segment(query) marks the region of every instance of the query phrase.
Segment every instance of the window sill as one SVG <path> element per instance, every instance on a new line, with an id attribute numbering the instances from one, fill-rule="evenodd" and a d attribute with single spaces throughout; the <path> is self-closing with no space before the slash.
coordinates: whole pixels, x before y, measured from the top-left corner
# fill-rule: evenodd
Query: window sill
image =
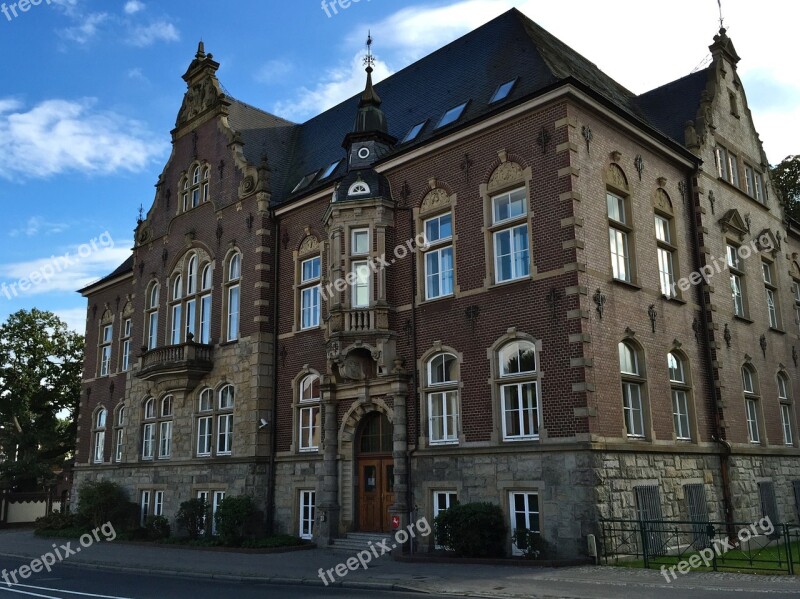
<path id="1" fill-rule="evenodd" d="M 221 342 L 219 345 L 220 348 L 234 345 L 238 343 L 239 339 L 237 337 L 237 339 Z"/>
<path id="2" fill-rule="evenodd" d="M 611 277 L 610 283 L 621 286 L 630 288 L 638 291 L 642 289 L 641 286 L 633 282 Z"/>
<path id="3" fill-rule="evenodd" d="M 784 330 L 779 328 L 773 327 L 769 327 L 769 331 L 773 332 L 774 333 L 782 335 L 786 335 L 788 333 Z"/>
<path id="4" fill-rule="evenodd" d="M 526 275 L 521 277 L 516 278 L 502 281 L 497 281 L 490 285 L 489 289 L 512 285 L 516 283 L 526 282 L 527 280 L 529 283 L 532 279 L 530 275 Z"/>
<path id="5" fill-rule="evenodd" d="M 314 448 L 302 448 L 298 450 L 299 453 L 306 454 L 318 453 L 320 448 L 316 447 Z"/>
<path id="6" fill-rule="evenodd" d="M 541 437 L 535 436 L 537 437 L 532 437 L 510 438 L 504 437 L 502 442 L 509 443 L 532 442 L 539 442 Z"/>
<path id="7" fill-rule="evenodd" d="M 429 447 L 434 448 L 434 447 L 447 446 L 457 446 L 460 442 L 456 440 L 457 441 L 433 441 L 429 442 Z"/>
<path id="8" fill-rule="evenodd" d="M 662 294 L 661 296 L 663 300 L 680 305 L 686 305 L 687 301 L 678 296 L 667 296 Z"/>
<path id="9" fill-rule="evenodd" d="M 734 314 L 733 316 L 735 320 L 738 320 L 744 322 L 748 324 L 752 324 L 755 322 L 754 321 L 747 317 Z"/>
<path id="10" fill-rule="evenodd" d="M 302 328 L 302 327 L 297 330 L 297 334 L 302 333 L 314 331 L 319 331 L 321 328 L 320 324 L 312 327 Z"/>
<path id="11" fill-rule="evenodd" d="M 429 304 L 448 299 L 452 299 L 455 297 L 454 293 L 450 293 L 450 294 L 438 296 L 439 297 L 427 298 L 423 299 L 418 305 L 420 306 Z"/>

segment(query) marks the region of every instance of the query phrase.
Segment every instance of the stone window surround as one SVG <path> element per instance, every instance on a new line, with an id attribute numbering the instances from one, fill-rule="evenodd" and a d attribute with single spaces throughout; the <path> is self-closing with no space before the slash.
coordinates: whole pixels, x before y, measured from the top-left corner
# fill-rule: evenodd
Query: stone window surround
<path id="1" fill-rule="evenodd" d="M 301 403 L 300 398 L 300 386 L 303 380 L 309 376 L 318 376 L 322 386 L 322 375 L 316 370 L 305 364 L 291 382 L 292 392 L 292 435 L 289 453 L 293 455 L 308 455 L 313 456 L 322 454 L 322 447 L 323 443 L 322 434 L 324 430 L 324 411 L 322 407 L 322 389 L 320 389 L 320 401 L 316 404 L 309 402 Z M 300 409 L 308 406 L 317 405 L 320 409 L 320 446 L 315 450 L 308 449 L 300 450 L 299 434 L 300 420 Z"/>
<path id="2" fill-rule="evenodd" d="M 302 328 L 302 289 L 310 285 L 302 283 L 302 263 L 315 257 L 320 257 L 320 277 L 317 282 L 321 290 L 325 274 L 325 243 L 320 241 L 310 228 L 306 227 L 304 236 L 298 248 L 292 252 L 294 278 L 293 276 L 294 286 L 293 291 L 294 303 L 292 333 L 318 330 L 323 324 L 323 299 L 321 294 L 319 303 L 320 309 L 320 325 L 315 327 Z"/>
<path id="3" fill-rule="evenodd" d="M 456 480 L 448 480 L 420 481 L 419 486 L 423 498 L 420 513 L 425 514 L 431 525 L 434 526 L 434 504 L 433 495 L 437 492 L 450 492 L 456 494 L 459 503 L 466 503 L 468 498 L 464 494 L 463 486 L 464 482 L 462 479 Z M 429 543 L 431 548 L 436 545 L 435 535 L 432 534 Z"/>
<path id="4" fill-rule="evenodd" d="M 614 277 L 612 262 L 609 248 L 609 269 L 608 273 L 610 282 L 618 282 L 639 287 L 639 282 L 636 246 L 635 214 L 633 197 L 626 173 L 617 162 L 611 162 L 604 171 L 604 181 L 606 194 L 611 194 L 620 198 L 624 203 L 626 223 L 622 224 L 617 221 L 613 221 L 607 216 L 608 227 L 623 231 L 627 237 L 627 258 L 630 275 L 629 280 L 618 279 Z"/>
<path id="5" fill-rule="evenodd" d="M 135 359 L 135 355 L 133 343 L 133 319 L 134 311 L 132 303 L 129 298 L 122 310 L 121 323 L 119 334 L 118 372 L 127 372 L 133 367 Z M 128 367 L 124 369 L 124 364 L 126 341 L 128 352 Z M 126 336 L 126 322 L 130 321 L 130 333 Z"/>
<path id="6" fill-rule="evenodd" d="M 542 394 L 542 384 L 546 374 L 541 368 L 542 341 L 535 338 L 529 334 L 517 331 L 516 327 L 511 327 L 485 351 L 490 364 L 490 378 L 486 381 L 490 389 L 491 397 L 493 425 L 490 440 L 491 444 L 497 446 L 536 444 L 547 442 L 547 434 L 544 422 L 544 416 Z M 503 381 L 500 375 L 499 366 L 499 352 L 507 343 L 518 340 L 531 342 L 535 346 L 537 366 L 537 373 L 525 380 L 536 381 L 539 427 L 539 439 L 511 440 L 507 441 L 503 439 L 503 430 L 502 395 L 501 388 Z M 514 381 L 520 381 L 516 377 Z"/>
<path id="7" fill-rule="evenodd" d="M 169 421 L 174 423 L 175 395 L 171 392 L 165 392 L 157 397 L 150 394 L 141 401 L 141 415 L 139 431 L 140 435 L 139 449 L 138 454 L 140 462 L 149 463 L 153 463 L 169 461 L 173 456 L 172 446 L 169 456 L 160 457 L 161 429 L 161 423 Z M 144 429 L 145 425 L 153 425 L 153 431 L 152 456 L 148 458 L 144 458 Z M 172 396 L 172 410 L 169 416 L 162 416 L 162 407 L 164 398 Z M 153 417 L 147 417 L 146 412 L 148 401 L 153 401 Z M 174 427 L 172 433 L 174 443 Z"/>
<path id="8" fill-rule="evenodd" d="M 742 364 L 740 372 L 740 379 L 743 375 L 743 371 L 748 370 L 751 376 L 753 390 L 752 394 L 744 390 L 743 380 L 741 383 L 742 387 L 743 399 L 745 434 L 746 443 L 751 446 L 767 446 L 767 440 L 760 384 L 760 377 L 757 369 L 749 359 Z M 755 442 L 750 439 L 749 425 L 747 421 L 748 412 L 747 405 L 747 400 L 754 400 L 756 404 L 756 412 L 759 441 Z"/>
<path id="9" fill-rule="evenodd" d="M 198 244 L 192 244 L 187 250 L 174 261 L 168 281 L 170 282 L 170 292 L 168 316 L 169 320 L 167 328 L 171 345 L 172 339 L 172 324 L 173 312 L 172 307 L 180 302 L 181 308 L 182 327 L 186 323 L 187 303 L 191 300 L 195 300 L 194 342 L 200 343 L 200 326 L 202 317 L 201 310 L 201 297 L 211 294 L 213 298 L 215 263 L 208 251 Z M 189 265 L 192 258 L 196 258 L 196 266 L 194 274 L 194 292 L 189 293 Z M 182 291 L 181 296 L 177 301 L 173 296 L 173 282 L 180 275 L 182 282 Z M 210 268 L 211 276 L 210 287 L 203 290 L 203 275 L 207 267 Z M 188 342 L 185 329 L 180 336 L 182 343 Z M 212 304 L 212 319 L 213 317 L 213 302 Z"/>
<path id="10" fill-rule="evenodd" d="M 193 401 L 193 410 L 191 415 L 193 424 L 193 428 L 191 454 L 192 458 L 200 460 L 226 459 L 232 457 L 235 453 L 236 429 L 236 386 L 225 378 L 214 386 L 205 384 L 195 393 L 186 397 L 191 397 Z M 219 416 L 229 414 L 234 415 L 231 445 L 231 451 L 227 453 L 217 453 Z M 210 433 L 211 439 L 210 454 L 198 455 L 199 418 L 211 417 L 211 428 Z M 222 410 L 219 405 L 221 391 L 230 386 L 233 391 L 233 408 Z M 211 410 L 200 411 L 200 403 L 202 394 L 208 390 L 212 391 Z"/>
<path id="11" fill-rule="evenodd" d="M 765 173 L 766 165 L 761 164 L 761 160 L 752 158 L 740 149 L 733 153 L 737 158 L 737 165 L 739 186 L 719 176 L 717 168 L 717 146 L 722 147 L 726 154 L 735 144 L 715 131 L 711 149 L 713 154 L 713 179 L 722 184 L 726 190 L 737 193 L 765 211 L 769 211 L 769 198 Z M 752 167 L 755 174 L 761 175 L 763 188 L 763 202 L 747 193 L 746 184 L 745 164 Z M 757 169 L 756 165 L 760 165 Z"/>
<path id="12" fill-rule="evenodd" d="M 91 463 L 100 464 L 106 462 L 106 456 L 105 447 L 107 443 L 106 433 L 109 427 L 108 422 L 108 411 L 102 403 L 94 409 L 92 416 L 92 440 Z M 102 460 L 97 460 L 97 447 L 100 437 L 102 434 Z M 105 411 L 104 425 L 102 427 L 98 425 L 98 417 Z"/>
<path id="13" fill-rule="evenodd" d="M 159 317 L 161 298 L 160 284 L 157 280 L 153 279 L 148 284 L 146 288 L 143 336 L 143 346 L 153 350 L 159 346 L 159 338 L 158 329 L 161 323 L 158 323 Z M 151 319 L 155 314 L 156 323 L 155 338 L 151 345 L 150 340 Z M 156 296 L 156 301 L 152 302 L 154 292 Z"/>
<path id="14" fill-rule="evenodd" d="M 420 386 L 419 399 L 420 420 L 418 448 L 433 449 L 443 446 L 447 448 L 465 444 L 462 420 L 462 397 L 464 385 L 461 375 L 461 367 L 463 363 L 463 354 L 452 347 L 444 345 L 439 341 L 434 341 L 431 347 L 419 357 L 417 365 L 418 372 L 422 373 L 422 382 Z M 457 441 L 431 443 L 429 438 L 430 432 L 429 421 L 428 394 L 443 390 L 456 391 L 457 395 L 458 414 L 457 423 Z M 428 362 L 440 354 L 450 354 L 456 357 L 456 381 L 455 385 L 430 386 L 428 376 Z"/>
<path id="15" fill-rule="evenodd" d="M 678 238 L 675 215 L 672 202 L 670 196 L 662 187 L 658 187 L 653 196 L 653 202 L 654 214 L 666 220 L 669 228 L 670 242 L 662 242 L 656 238 L 656 242 L 657 248 L 661 248 L 669 251 L 672 255 L 672 272 L 673 282 L 677 282 L 681 279 L 680 270 L 679 247 L 675 244 Z M 683 294 L 676 284 L 673 287 L 675 294 L 668 299 L 683 300 Z"/>
<path id="16" fill-rule="evenodd" d="M 112 445 L 113 461 L 116 463 L 123 463 L 125 454 L 125 428 L 127 424 L 127 411 L 124 403 L 120 403 L 116 408 L 113 415 L 113 434 Z M 121 453 L 117 453 L 118 445 L 121 449 Z"/>
<path id="17" fill-rule="evenodd" d="M 535 265 L 533 248 L 532 227 L 531 223 L 534 216 L 531 195 L 532 171 L 531 167 L 524 168 L 520 162 L 508 154 L 506 150 L 500 150 L 498 154 L 500 162 L 488 177 L 486 181 L 479 186 L 479 192 L 482 200 L 484 216 L 484 224 L 485 270 L 484 289 L 525 281 L 530 281 L 538 272 Z M 524 222 L 528 230 L 528 245 L 529 275 L 508 281 L 496 282 L 494 240 L 494 233 L 498 230 L 505 229 Z M 493 197 L 524 187 L 526 194 L 526 214 L 515 219 L 494 226 L 493 213 Z"/>
<path id="18" fill-rule="evenodd" d="M 674 354 L 680 361 L 683 367 L 684 383 L 678 383 L 670 380 L 670 406 L 672 401 L 671 392 L 674 390 L 682 390 L 686 393 L 689 425 L 690 439 L 677 439 L 677 432 L 673 430 L 673 441 L 682 445 L 689 444 L 697 444 L 699 440 L 699 429 L 697 423 L 697 417 L 695 401 L 693 390 L 693 384 L 691 368 L 691 363 L 688 357 L 682 350 L 675 346 L 668 352 Z M 667 366 L 667 374 L 670 370 Z"/>
<path id="19" fill-rule="evenodd" d="M 191 198 L 193 191 L 197 190 L 198 194 L 198 207 L 206 203 L 211 201 L 210 195 L 211 167 L 207 160 L 194 160 L 186 171 L 181 172 L 178 185 L 179 194 L 179 200 L 177 203 L 176 215 L 188 212 L 197 207 L 191 205 Z M 200 176 L 197 184 L 193 180 L 194 172 L 198 167 L 200 170 Z M 188 184 L 186 189 L 183 187 Z"/>
<path id="20" fill-rule="evenodd" d="M 449 193 L 449 188 L 443 183 L 432 178 L 428 183 L 429 188 L 418 206 L 413 208 L 413 215 L 415 227 L 417 234 L 425 234 L 425 222 L 430 219 L 451 212 L 451 219 L 452 235 L 449 243 L 453 253 L 453 293 L 434 298 L 426 299 L 425 284 L 426 286 L 425 258 L 426 252 L 419 251 L 415 252 L 417 280 L 416 305 L 419 306 L 425 303 L 461 297 L 461 291 L 458 284 L 457 247 L 458 236 L 456 226 L 456 219 L 457 193 Z M 448 245 L 442 242 L 441 246 Z M 440 244 L 436 244 L 437 249 Z"/>
<path id="21" fill-rule="evenodd" d="M 766 322 L 769 326 L 771 330 L 780 331 L 784 330 L 784 321 L 781 306 L 781 294 L 779 293 L 777 277 L 778 277 L 778 272 L 775 261 L 764 256 L 762 251 L 761 260 L 761 267 L 763 270 L 763 265 L 768 265 L 770 276 L 770 283 L 764 279 L 762 269 L 762 281 L 765 289 L 764 306 L 767 313 L 767 317 Z M 772 296 L 775 314 L 776 325 L 772 326 L 769 319 L 769 311 L 766 296 L 767 289 L 772 291 Z"/>
<path id="22" fill-rule="evenodd" d="M 647 372 L 647 358 L 643 346 L 631 336 L 627 336 L 618 343 L 627 344 L 635 351 L 638 363 L 639 375 L 634 375 L 622 373 L 621 364 L 619 368 L 620 376 L 620 386 L 617 392 L 620 399 L 620 408 L 622 416 L 621 438 L 630 443 L 636 444 L 644 442 L 651 443 L 656 439 L 653 423 Z M 640 387 L 642 409 L 643 437 L 633 437 L 629 435 L 625 424 L 623 382 L 639 383 Z M 670 399 L 670 411 L 671 409 L 671 397 Z"/>
<path id="23" fill-rule="evenodd" d="M 97 371 L 98 378 L 103 377 L 111 376 L 114 372 L 112 368 L 114 329 L 116 318 L 106 306 L 99 322 L 98 335 Z M 109 351 L 109 358 L 107 368 L 107 372 L 103 373 L 102 369 L 103 363 L 103 350 L 107 347 Z M 106 342 L 103 334 L 106 326 L 112 326 L 110 340 Z"/>
<path id="24" fill-rule="evenodd" d="M 316 485 L 311 485 L 299 482 L 292 485 L 292 497 L 294 497 L 292 504 L 292 513 L 291 520 L 294 524 L 294 530 L 300 536 L 302 512 L 301 514 L 301 495 L 303 491 L 315 492 L 315 514 L 314 529 L 321 513 L 319 506 L 321 495 L 321 489 Z"/>
<path id="25" fill-rule="evenodd" d="M 738 251 L 742 244 L 732 235 L 726 234 L 724 240 L 726 256 L 726 265 L 730 275 L 738 275 L 740 281 L 743 306 L 743 315 L 736 315 L 735 306 L 731 295 L 731 314 L 736 318 L 750 322 L 750 304 L 748 294 L 747 276 L 744 267 L 747 261 L 740 257 L 738 263 L 738 267 L 731 267 L 727 259 L 728 246 L 736 247 L 737 256 L 739 256 Z"/>
<path id="26" fill-rule="evenodd" d="M 514 547 L 510 522 L 512 511 L 512 507 L 510 503 L 510 497 L 512 493 L 519 493 L 536 494 L 539 498 L 539 519 L 540 531 L 545 529 L 546 502 L 545 500 L 547 487 L 544 481 L 540 480 L 522 480 L 518 481 L 498 481 L 498 489 L 501 501 L 500 506 L 504 513 L 508 527 L 507 544 L 509 555 L 513 555 Z"/>

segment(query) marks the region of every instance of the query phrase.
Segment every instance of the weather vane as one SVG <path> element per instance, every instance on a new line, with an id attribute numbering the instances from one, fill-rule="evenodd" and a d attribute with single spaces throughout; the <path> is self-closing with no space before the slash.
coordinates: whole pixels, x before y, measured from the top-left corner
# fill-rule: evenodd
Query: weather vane
<path id="1" fill-rule="evenodd" d="M 716 0 L 718 1 L 719 13 L 719 17 L 720 29 L 724 28 L 723 22 L 723 18 L 722 3 L 721 5 L 722 0 Z"/>
<path id="2" fill-rule="evenodd" d="M 367 45 L 367 54 L 363 60 L 365 67 L 371 68 L 375 63 L 375 59 L 371 52 L 371 48 L 373 41 L 371 37 L 371 32 L 372 31 L 368 32 Z"/>

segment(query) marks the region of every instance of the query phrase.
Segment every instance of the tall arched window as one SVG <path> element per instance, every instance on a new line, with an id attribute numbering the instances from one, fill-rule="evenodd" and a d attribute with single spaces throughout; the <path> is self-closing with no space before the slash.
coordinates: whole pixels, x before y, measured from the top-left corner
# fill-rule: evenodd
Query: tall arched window
<path id="1" fill-rule="evenodd" d="M 300 381 L 299 398 L 299 451 L 317 451 L 319 448 L 321 432 L 320 417 L 320 406 L 321 396 L 319 375 L 313 374 L 305 377 Z"/>
<path id="2" fill-rule="evenodd" d="M 743 391 L 745 402 L 748 437 L 749 441 L 754 444 L 761 444 L 761 439 L 759 410 L 759 388 L 757 374 L 754 368 L 748 364 L 744 364 L 741 370 Z"/>
<path id="3" fill-rule="evenodd" d="M 235 395 L 234 386 L 225 384 L 218 392 L 218 399 L 216 403 L 214 389 L 206 388 L 201 391 L 198 398 L 196 455 L 200 457 L 223 456 L 232 454 L 233 431 L 233 415 Z M 216 436 L 216 445 L 213 441 Z"/>
<path id="4" fill-rule="evenodd" d="M 507 441 L 538 440 L 541 423 L 541 415 L 538 361 L 535 346 L 531 341 L 515 340 L 503 346 L 498 353 L 498 371 L 500 379 L 501 410 L 503 433 L 503 439 Z"/>
<path id="5" fill-rule="evenodd" d="M 234 386 L 227 385 L 219 391 L 219 414 L 217 418 L 217 446 L 216 451 L 217 455 L 231 455 L 232 451 L 233 433 Z"/>
<path id="6" fill-rule="evenodd" d="M 103 463 L 104 461 L 105 438 L 106 438 L 107 411 L 105 408 L 101 408 L 96 411 L 93 424 L 94 426 L 94 438 L 93 461 L 95 463 Z"/>
<path id="7" fill-rule="evenodd" d="M 200 283 L 200 329 L 199 342 L 202 344 L 210 344 L 211 340 L 211 333 L 212 297 L 211 293 L 212 287 L 212 271 L 211 264 L 206 264 L 203 268 Z"/>
<path id="8" fill-rule="evenodd" d="M 167 459 L 171 457 L 173 425 L 173 408 L 174 400 L 172 395 L 167 395 L 161 401 L 159 416 L 159 459 Z"/>
<path id="9" fill-rule="evenodd" d="M 670 381 L 672 401 L 674 426 L 676 438 L 680 440 L 691 440 L 690 416 L 689 411 L 689 389 L 684 361 L 675 351 L 668 354 L 668 365 Z"/>
<path id="10" fill-rule="evenodd" d="M 240 310 L 240 293 L 241 273 L 242 260 L 241 255 L 237 252 L 230 257 L 228 262 L 226 286 L 227 309 L 226 320 L 226 341 L 238 340 L 239 336 Z"/>
<path id="11" fill-rule="evenodd" d="M 152 283 L 147 296 L 147 309 L 146 313 L 147 325 L 147 349 L 154 349 L 158 343 L 158 321 L 159 299 L 159 286 L 156 282 Z"/>
<path id="12" fill-rule="evenodd" d="M 152 460 L 154 456 L 154 452 L 156 432 L 156 417 L 155 400 L 152 398 L 147 398 L 143 405 L 143 412 L 142 416 L 143 420 L 142 429 L 142 460 Z"/>
<path id="13" fill-rule="evenodd" d="M 789 390 L 790 386 L 788 378 L 783 372 L 779 372 L 777 376 L 777 383 L 779 407 L 781 414 L 781 420 L 784 445 L 790 446 L 794 446 L 793 425 L 793 405 L 791 400 Z"/>
<path id="14" fill-rule="evenodd" d="M 645 372 L 638 348 L 629 342 L 621 342 L 618 346 L 623 395 L 623 409 L 627 436 L 631 438 L 645 438 L 644 417 L 644 396 Z"/>
<path id="15" fill-rule="evenodd" d="M 182 328 L 183 324 L 182 313 L 183 280 L 181 275 L 177 275 L 174 279 L 172 284 L 171 325 L 171 334 L 170 336 L 171 344 L 176 345 L 182 343 Z"/>
<path id="16" fill-rule="evenodd" d="M 187 176 L 184 180 L 182 188 L 182 201 L 183 211 L 186 211 L 208 201 L 209 199 L 209 189 L 210 167 L 197 165 L 191 170 L 191 177 Z"/>
<path id="17" fill-rule="evenodd" d="M 459 398 L 458 394 L 459 378 L 459 366 L 457 357 L 451 353 L 442 352 L 435 355 L 427 361 L 426 394 L 430 444 L 457 444 L 459 439 Z"/>
<path id="18" fill-rule="evenodd" d="M 114 445 L 114 456 L 115 462 L 119 463 L 122 462 L 124 454 L 124 429 L 126 422 L 126 410 L 124 406 L 120 406 L 117 411 L 115 422 Z"/>

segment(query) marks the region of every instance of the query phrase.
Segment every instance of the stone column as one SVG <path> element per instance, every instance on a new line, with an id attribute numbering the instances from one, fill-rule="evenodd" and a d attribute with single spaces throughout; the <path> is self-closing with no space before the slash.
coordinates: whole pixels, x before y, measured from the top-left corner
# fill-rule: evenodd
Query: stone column
<path id="1" fill-rule="evenodd" d="M 338 493 L 338 420 L 336 410 L 335 385 L 327 375 L 323 380 L 321 387 L 324 424 L 323 449 L 323 477 L 321 498 L 317 506 L 319 520 L 316 537 L 317 543 L 322 547 L 329 545 L 339 534 L 340 508 Z"/>
<path id="2" fill-rule="evenodd" d="M 407 440 L 407 421 L 406 396 L 403 392 L 393 396 L 394 419 L 393 426 L 394 491 L 394 502 L 390 507 L 390 515 L 400 517 L 400 528 L 405 529 L 409 523 L 408 508 L 408 486 L 407 451 L 408 447 Z"/>

